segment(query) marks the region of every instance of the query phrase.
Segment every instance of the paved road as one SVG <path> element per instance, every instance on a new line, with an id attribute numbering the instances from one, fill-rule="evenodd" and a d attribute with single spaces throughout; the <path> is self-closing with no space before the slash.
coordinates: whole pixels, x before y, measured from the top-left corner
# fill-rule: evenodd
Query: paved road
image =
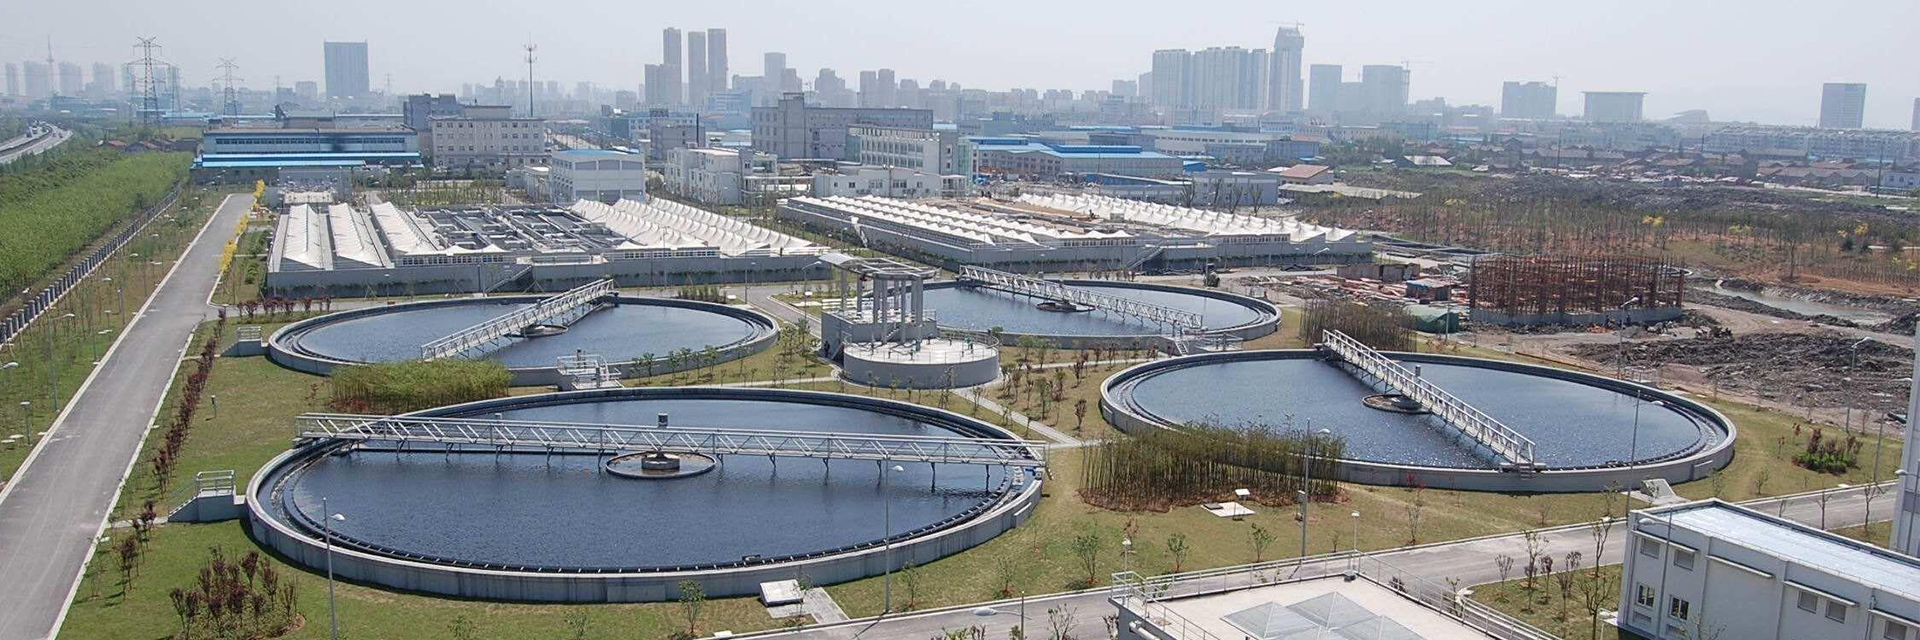
<path id="1" fill-rule="evenodd" d="M 42 138 L 33 143 L 0 155 L 0 164 L 7 164 L 27 155 L 36 155 L 59 145 L 71 138 L 72 132 L 67 130 L 55 128 L 53 134 Z"/>
<path id="2" fill-rule="evenodd" d="M 836 625 L 821 625 L 790 631 L 755 634 L 769 640 L 927 640 L 945 637 L 945 631 L 977 626 L 986 628 L 986 638 L 1004 638 L 1020 621 L 1018 602 L 992 603 L 992 615 L 978 615 L 974 606 L 880 619 L 866 618 Z M 1448 578 L 1458 579 L 1463 587 L 1500 580 L 1494 559 L 1505 554 L 1526 562 L 1526 542 L 1521 533 L 1473 540 L 1380 552 L 1370 556 L 1406 573 L 1444 587 Z M 1074 637 L 1105 637 L 1103 617 L 1114 614 L 1104 590 L 1087 593 L 1067 593 L 1029 598 L 1025 604 L 1028 633 L 1051 637 L 1047 610 L 1056 607 L 1074 613 Z M 1580 550 L 1585 557 L 1582 565 L 1591 566 L 1594 544 L 1591 525 L 1543 532 L 1544 550 L 1559 562 L 1568 551 Z M 1865 501 L 1860 490 L 1832 493 L 1826 508 L 1827 523 L 1833 527 L 1857 526 L 1863 518 Z M 1807 498 L 1786 500 L 1785 518 L 1818 525 L 1821 513 L 1817 501 Z M 1610 528 L 1602 564 L 1621 563 L 1622 529 L 1617 522 Z M 1874 520 L 1883 522 L 1894 506 L 1895 494 L 1888 490 L 1873 500 Z M 1255 584 L 1256 574 L 1241 573 L 1219 577 L 1211 587 L 1219 588 Z M 1747 504 L 1768 514 L 1781 514 L 1779 500 L 1765 500 Z M 1337 561 L 1329 566 L 1311 564 L 1303 569 L 1303 575 L 1320 575 L 1325 571 L 1339 572 L 1342 568 Z M 1280 578 L 1285 579 L 1292 569 L 1282 569 Z M 1520 578 L 1517 568 L 1511 578 Z"/>
<path id="3" fill-rule="evenodd" d="M 217 313 L 205 303 L 213 287 L 224 242 L 250 206 L 250 196 L 230 195 L 130 326 L 120 336 L 99 366 L 52 426 L 46 441 L 28 458 L 27 465 L 0 494 L 0 640 L 36 640 L 50 637 L 63 617 L 79 575 L 162 400 L 194 327 Z"/>

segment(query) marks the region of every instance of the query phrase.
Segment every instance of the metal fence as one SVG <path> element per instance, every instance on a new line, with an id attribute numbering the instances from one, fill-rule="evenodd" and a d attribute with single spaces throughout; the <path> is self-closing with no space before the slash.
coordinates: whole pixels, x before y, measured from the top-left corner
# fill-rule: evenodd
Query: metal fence
<path id="1" fill-rule="evenodd" d="M 185 183 L 176 183 L 173 189 L 162 202 L 141 213 L 133 222 L 96 249 L 87 258 L 72 266 L 52 282 L 34 294 L 19 308 L 0 322 L 0 342 L 9 342 L 34 320 L 54 307 L 64 296 L 110 259 L 112 255 L 141 234 L 150 222 L 176 203 Z M 26 295 L 31 289 L 20 292 Z"/>

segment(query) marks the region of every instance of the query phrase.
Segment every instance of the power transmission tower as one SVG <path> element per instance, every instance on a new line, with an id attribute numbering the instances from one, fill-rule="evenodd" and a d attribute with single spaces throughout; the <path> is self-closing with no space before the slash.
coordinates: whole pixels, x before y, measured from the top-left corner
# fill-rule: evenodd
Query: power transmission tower
<path id="1" fill-rule="evenodd" d="M 534 117 L 535 113 L 534 63 L 536 59 L 534 54 L 538 46 L 530 41 L 523 46 L 526 53 L 527 79 L 528 117 Z"/>
<path id="2" fill-rule="evenodd" d="M 140 103 L 138 114 L 141 120 L 149 123 L 158 117 L 159 107 L 155 69 L 156 65 L 164 64 L 155 57 L 155 53 L 161 48 L 157 43 L 157 38 L 138 38 L 134 48 L 140 51 L 140 56 L 133 63 L 140 66 L 141 71 L 139 91 Z"/>
<path id="3" fill-rule="evenodd" d="M 224 89 L 225 112 L 229 115 L 239 116 L 240 109 L 235 88 L 235 82 L 243 79 L 234 77 L 234 73 L 239 67 L 231 58 L 221 58 L 221 63 L 216 67 L 223 70 L 222 82 Z"/>

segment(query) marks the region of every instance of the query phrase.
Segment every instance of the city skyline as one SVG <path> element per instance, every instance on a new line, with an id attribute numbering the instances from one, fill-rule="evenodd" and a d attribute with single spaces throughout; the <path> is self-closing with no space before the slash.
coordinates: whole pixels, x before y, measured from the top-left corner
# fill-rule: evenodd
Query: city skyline
<path id="1" fill-rule="evenodd" d="M 900 78 L 942 78 L 975 88 L 1101 89 L 1149 70 L 1154 49 L 1223 47 L 1270 48 L 1277 28 L 1297 21 L 1306 41 L 1301 63 L 1347 66 L 1412 63 L 1414 100 L 1443 96 L 1452 104 L 1498 105 L 1504 81 L 1552 81 L 1560 75 L 1558 113 L 1578 114 L 1581 91 L 1645 91 L 1649 119 L 1702 108 L 1718 120 L 1813 126 L 1818 120 L 1822 83 L 1863 83 L 1872 87 L 1865 108 L 1866 127 L 1907 129 L 1912 98 L 1920 95 L 1920 75 L 1901 61 L 1878 53 L 1902 38 L 1899 25 L 1920 21 L 1920 7 L 1897 3 L 1851 2 L 1850 7 L 1875 11 L 1874 21 L 1767 10 L 1783 2 L 1746 3 L 1735 16 L 1715 3 L 1676 7 L 1650 4 L 1605 14 L 1572 16 L 1511 1 L 1444 10 L 1403 3 L 1361 18 L 1326 6 L 1276 9 L 1252 3 L 1217 3 L 1218 11 L 1164 11 L 1148 22 L 1116 6 L 1089 17 L 1084 2 L 1017 8 L 1028 19 L 994 24 L 991 31 L 1019 47 L 989 47 L 963 20 L 898 20 L 874 10 L 875 3 L 845 1 L 809 8 L 723 3 L 700 7 L 641 8 L 595 4 L 596 21 L 640 25 L 632 38 L 561 38 L 563 11 L 498 25 L 476 19 L 471 26 L 436 3 L 396 7 L 344 0 L 370 9 L 298 17 L 325 41 L 368 41 L 382 53 L 372 58 L 372 84 L 380 86 L 390 73 L 395 92 L 452 91 L 476 78 L 525 76 L 519 44 L 530 38 L 541 44 L 538 76 L 628 89 L 642 81 L 644 64 L 659 64 L 661 28 L 728 29 L 732 58 L 757 61 L 766 52 L 784 52 L 799 75 L 810 80 L 821 67 L 849 76 L 862 69 L 892 68 Z M 49 34 L 58 59 L 83 64 L 125 62 L 135 35 L 156 35 L 192 85 L 206 84 L 220 57 L 236 57 L 255 88 L 324 78 L 314 45 L 266 32 L 225 34 L 218 44 L 193 41 L 203 16 L 144 7 L 124 8 L 126 30 L 55 29 L 0 38 L 0 60 L 43 60 Z M 22 7 L 23 24 L 79 24 L 89 9 L 83 4 Z M 814 11 L 836 16 L 831 32 L 861 33 L 861 38 L 833 38 L 787 28 Z M 1806 32 L 1822 40 L 1791 49 L 1774 48 L 1741 33 Z M 1690 26 L 1708 17 L 1742 21 L 1749 28 L 1701 30 Z M 1501 26 L 1497 39 L 1469 35 L 1495 21 Z M 467 28 L 417 29 L 412 18 Z M 1797 53 L 1806 46 L 1828 52 L 1815 59 Z M 1718 54 L 1678 60 L 1705 50 Z M 390 19 L 367 21 L 369 11 Z"/>

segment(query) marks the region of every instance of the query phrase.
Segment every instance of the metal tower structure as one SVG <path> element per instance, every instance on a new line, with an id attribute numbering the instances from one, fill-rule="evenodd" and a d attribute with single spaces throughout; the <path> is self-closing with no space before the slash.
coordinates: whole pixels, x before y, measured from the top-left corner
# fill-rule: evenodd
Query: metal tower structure
<path id="1" fill-rule="evenodd" d="M 530 41 L 523 46 L 526 53 L 525 61 L 527 65 L 527 86 L 528 116 L 532 118 L 535 114 L 535 101 L 534 68 L 536 44 Z"/>
<path id="2" fill-rule="evenodd" d="M 221 63 L 216 67 L 224 71 L 221 80 L 224 87 L 223 93 L 224 97 L 224 110 L 227 115 L 239 115 L 240 108 L 235 87 L 235 82 L 244 79 L 235 77 L 234 73 L 239 67 L 231 58 L 221 58 Z"/>
<path id="3" fill-rule="evenodd" d="M 159 111 L 159 103 L 157 89 L 158 80 L 155 74 L 156 65 L 165 65 L 154 56 L 161 47 L 157 43 L 157 38 L 138 38 L 134 47 L 141 54 L 133 63 L 139 65 L 141 71 L 138 90 L 133 93 L 139 97 L 140 103 L 137 112 L 142 122 L 151 122 L 157 118 Z"/>

